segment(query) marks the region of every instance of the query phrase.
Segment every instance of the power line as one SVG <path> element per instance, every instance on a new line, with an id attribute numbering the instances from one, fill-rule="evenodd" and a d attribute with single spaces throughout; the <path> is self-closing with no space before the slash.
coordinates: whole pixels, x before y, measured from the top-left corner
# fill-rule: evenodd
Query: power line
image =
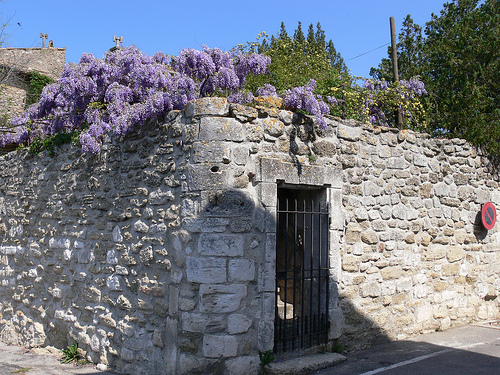
<path id="1" fill-rule="evenodd" d="M 391 43 L 387 43 L 385 44 L 380 46 L 367 52 L 366 52 L 354 57 L 347 60 L 345 61 L 350 61 L 354 59 L 358 58 L 372 52 L 384 47 L 390 44 Z"/>

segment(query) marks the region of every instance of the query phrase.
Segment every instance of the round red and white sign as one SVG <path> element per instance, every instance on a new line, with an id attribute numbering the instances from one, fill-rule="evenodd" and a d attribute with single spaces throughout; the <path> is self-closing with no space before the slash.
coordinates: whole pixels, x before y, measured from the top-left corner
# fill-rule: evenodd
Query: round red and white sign
<path id="1" fill-rule="evenodd" d="M 494 206 L 491 202 L 488 202 L 483 205 L 481 212 L 481 217 L 483 225 L 487 230 L 491 230 L 494 226 L 495 225 L 497 216 L 496 215 L 496 210 Z"/>

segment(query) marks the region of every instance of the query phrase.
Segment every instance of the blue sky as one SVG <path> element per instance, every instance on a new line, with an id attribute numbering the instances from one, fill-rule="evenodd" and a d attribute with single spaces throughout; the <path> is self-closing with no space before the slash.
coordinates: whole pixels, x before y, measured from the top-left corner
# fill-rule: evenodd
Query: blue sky
<path id="1" fill-rule="evenodd" d="M 183 47 L 201 49 L 203 45 L 228 50 L 238 44 L 253 41 L 260 32 L 265 31 L 271 35 L 278 33 L 282 20 L 289 34 L 293 34 L 300 20 L 306 33 L 309 24 L 320 22 L 327 40 L 331 39 L 354 75 L 367 77 L 371 66 L 377 66 L 381 59 L 387 55 L 387 46 L 358 57 L 356 57 L 390 42 L 389 17 L 395 17 L 397 34 L 405 15 L 411 14 L 415 22 L 423 26 L 431 17 L 431 13 L 439 14 L 445 0 L 330 0 L 312 1 L 280 0 L 228 1 L 218 0 L 206 1 L 192 0 L 180 1 L 156 0 L 99 0 L 3 0 L 0 9 L 4 21 L 12 17 L 8 31 L 12 34 L 7 41 L 10 47 L 41 47 L 40 33 L 49 34 L 49 40 L 53 40 L 55 47 L 67 47 L 66 62 L 77 62 L 84 51 L 101 58 L 113 44 L 113 35 L 123 36 L 125 46 L 134 45 L 149 55 L 159 51 L 176 56 Z"/>

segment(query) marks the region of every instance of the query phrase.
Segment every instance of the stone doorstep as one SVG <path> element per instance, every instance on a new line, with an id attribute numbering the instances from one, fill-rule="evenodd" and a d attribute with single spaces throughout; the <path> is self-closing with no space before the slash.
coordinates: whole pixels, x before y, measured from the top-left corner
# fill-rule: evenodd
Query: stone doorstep
<path id="1" fill-rule="evenodd" d="M 471 325 L 487 328 L 500 329 L 500 320 L 492 320 L 490 321 L 486 321 L 473 324 Z"/>
<path id="2" fill-rule="evenodd" d="M 271 363 L 265 367 L 264 373 L 267 375 L 304 375 L 309 374 L 315 371 L 329 367 L 344 361 L 348 358 L 338 353 L 326 353 L 324 354 L 317 354 L 286 360 L 282 362 Z"/>

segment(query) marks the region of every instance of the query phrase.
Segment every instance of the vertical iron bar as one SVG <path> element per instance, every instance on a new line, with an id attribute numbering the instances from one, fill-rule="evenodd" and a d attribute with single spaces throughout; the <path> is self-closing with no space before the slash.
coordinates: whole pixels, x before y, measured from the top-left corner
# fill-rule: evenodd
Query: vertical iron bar
<path id="1" fill-rule="evenodd" d="M 319 323 L 321 314 L 321 284 L 322 280 L 321 275 L 321 259 L 323 255 L 322 250 L 323 250 L 321 246 L 321 224 L 320 226 L 319 224 L 317 229 L 313 230 L 313 232 L 318 231 L 319 242 L 318 245 L 318 308 L 317 312 L 318 316 L 318 331 L 316 338 L 318 342 L 318 344 L 321 342 L 320 337 L 321 332 Z M 319 220 L 322 217 L 318 215 L 317 214 Z M 318 205 L 318 211 L 319 213 L 319 203 Z"/>
<path id="2" fill-rule="evenodd" d="M 288 262 L 289 240 L 289 207 L 290 203 L 288 197 L 285 198 L 286 207 L 286 211 L 285 216 L 286 220 L 285 225 L 286 229 L 285 230 L 285 243 L 284 278 L 284 317 L 283 315 L 284 323 L 284 347 L 286 352 L 287 345 L 286 345 L 288 338 L 287 315 L 288 293 Z"/>
<path id="3" fill-rule="evenodd" d="M 297 264 L 297 225 L 298 217 L 297 219 L 298 211 L 298 201 L 296 197 L 294 197 L 294 206 L 295 214 L 293 215 L 294 221 L 294 230 L 293 234 L 294 246 L 292 275 L 293 291 L 293 306 L 292 329 L 293 334 L 292 339 L 292 349 L 295 350 L 295 342 L 296 322 L 296 312 L 297 308 L 296 293 L 296 279 L 295 275 Z"/>

